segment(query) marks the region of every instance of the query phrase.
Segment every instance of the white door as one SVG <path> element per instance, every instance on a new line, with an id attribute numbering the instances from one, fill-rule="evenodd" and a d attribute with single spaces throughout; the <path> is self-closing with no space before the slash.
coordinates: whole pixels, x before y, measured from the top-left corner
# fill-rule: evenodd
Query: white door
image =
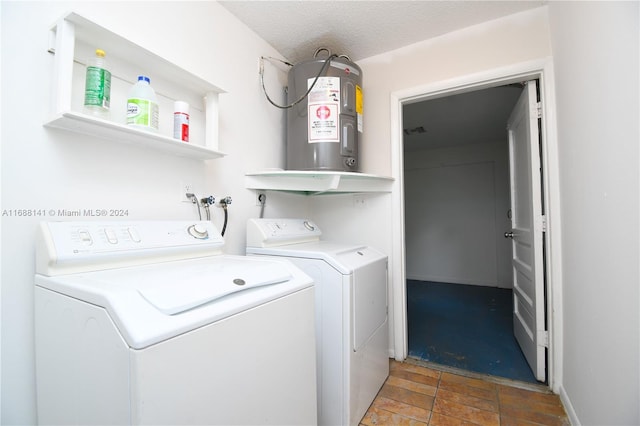
<path id="1" fill-rule="evenodd" d="M 535 81 L 530 81 L 526 85 L 508 121 L 510 168 L 512 230 L 505 233 L 505 237 L 512 238 L 512 254 L 514 309 L 513 318 L 515 336 L 537 380 L 544 381 L 546 373 L 546 357 L 547 335 L 545 327 L 545 309 L 543 247 L 544 217 L 542 208 L 541 177 L 539 146 L 538 107 Z"/>

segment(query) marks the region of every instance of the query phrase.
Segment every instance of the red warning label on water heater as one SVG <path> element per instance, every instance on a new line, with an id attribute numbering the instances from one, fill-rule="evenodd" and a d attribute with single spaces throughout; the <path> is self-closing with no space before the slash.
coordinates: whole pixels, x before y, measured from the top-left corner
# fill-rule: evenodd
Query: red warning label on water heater
<path id="1" fill-rule="evenodd" d="M 328 119 L 331 115 L 329 106 L 324 105 L 320 105 L 316 110 L 316 114 L 317 118 L 324 120 Z"/>
<path id="2" fill-rule="evenodd" d="M 318 104 L 309 106 L 309 127 L 308 131 L 309 137 L 309 143 L 328 142 L 339 142 L 338 133 L 339 120 L 338 107 L 337 105 L 327 105 Z"/>
<path id="3" fill-rule="evenodd" d="M 340 77 L 319 77 L 308 96 L 309 101 L 308 106 L 308 143 L 333 142 L 339 142 Z M 308 79 L 309 88 L 313 83 L 314 79 Z"/>

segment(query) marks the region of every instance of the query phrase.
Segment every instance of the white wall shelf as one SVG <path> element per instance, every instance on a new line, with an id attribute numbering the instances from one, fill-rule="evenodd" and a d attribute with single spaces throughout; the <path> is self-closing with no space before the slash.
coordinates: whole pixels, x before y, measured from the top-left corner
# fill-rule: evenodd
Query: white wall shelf
<path id="1" fill-rule="evenodd" d="M 306 195 L 314 195 L 334 193 L 357 193 L 390 192 L 394 179 L 389 177 L 368 174 L 348 172 L 318 171 L 302 171 L 279 170 L 250 173 L 245 174 L 245 185 L 247 189 L 264 190 L 272 190 L 302 193 Z"/>
<path id="2" fill-rule="evenodd" d="M 225 154 L 201 146 L 182 142 L 164 135 L 140 130 L 121 124 L 72 111 L 67 111 L 46 123 L 47 127 L 64 129 L 82 134 L 96 136 L 108 143 L 113 142 L 125 143 L 159 150 L 183 157 L 202 160 L 220 158 Z"/>
<path id="3" fill-rule="evenodd" d="M 163 151 L 174 155 L 203 160 L 222 157 L 226 155 L 218 150 L 218 95 L 225 92 L 218 87 L 132 42 L 75 13 L 69 13 L 59 20 L 50 30 L 49 52 L 54 53 L 51 116 L 43 125 L 92 136 L 113 142 L 130 144 Z M 108 68 L 112 74 L 111 119 L 104 119 L 85 114 L 83 110 L 86 59 L 93 55 L 96 47 L 107 51 Z M 126 117 L 126 99 L 128 90 L 135 82 L 137 75 L 149 75 L 152 80 L 152 86 L 158 95 L 160 107 L 160 128 L 158 134 L 128 127 L 125 123 Z M 180 100 L 188 102 L 191 108 L 190 139 L 188 143 L 172 138 L 173 101 Z"/>

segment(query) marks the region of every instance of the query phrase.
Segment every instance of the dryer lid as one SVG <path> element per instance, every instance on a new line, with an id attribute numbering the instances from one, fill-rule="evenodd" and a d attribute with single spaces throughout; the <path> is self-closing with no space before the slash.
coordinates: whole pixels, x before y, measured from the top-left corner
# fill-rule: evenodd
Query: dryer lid
<path id="1" fill-rule="evenodd" d="M 157 276 L 147 273 L 142 283 L 138 282 L 136 286 L 138 293 L 149 303 L 164 314 L 171 315 L 178 314 L 234 293 L 250 290 L 254 288 L 285 282 L 291 279 L 290 271 L 285 265 L 278 263 L 256 263 L 247 268 L 245 264 L 229 261 L 222 264 L 215 264 L 203 265 L 199 268 L 186 271 L 182 269 L 177 269 L 173 271 L 158 271 Z"/>

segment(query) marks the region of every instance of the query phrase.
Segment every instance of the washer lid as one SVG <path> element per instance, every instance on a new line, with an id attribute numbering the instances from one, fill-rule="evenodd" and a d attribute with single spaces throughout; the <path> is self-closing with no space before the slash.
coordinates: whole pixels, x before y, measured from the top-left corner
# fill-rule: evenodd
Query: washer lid
<path id="1" fill-rule="evenodd" d="M 254 264 L 249 268 L 244 265 L 239 265 L 229 262 L 225 264 L 209 265 L 205 268 L 199 268 L 187 270 L 162 271 L 154 272 L 147 271 L 143 282 L 136 280 L 136 287 L 141 296 L 162 313 L 169 315 L 174 315 L 215 300 L 227 295 L 256 287 L 285 282 L 292 278 L 289 270 L 285 265 L 277 263 L 262 263 Z"/>
<path id="2" fill-rule="evenodd" d="M 286 259 L 270 259 L 254 257 L 226 255 L 217 255 L 199 258 L 92 272 L 53 276 L 35 275 L 36 286 L 106 310 L 127 344 L 133 349 L 141 349 L 276 300 L 313 287 L 312 279 Z M 244 290 L 220 296 L 235 278 L 245 279 L 245 286 L 230 285 Z M 172 315 L 165 313 L 161 309 L 177 312 Z M 148 293 L 153 303 L 142 293 Z"/>

